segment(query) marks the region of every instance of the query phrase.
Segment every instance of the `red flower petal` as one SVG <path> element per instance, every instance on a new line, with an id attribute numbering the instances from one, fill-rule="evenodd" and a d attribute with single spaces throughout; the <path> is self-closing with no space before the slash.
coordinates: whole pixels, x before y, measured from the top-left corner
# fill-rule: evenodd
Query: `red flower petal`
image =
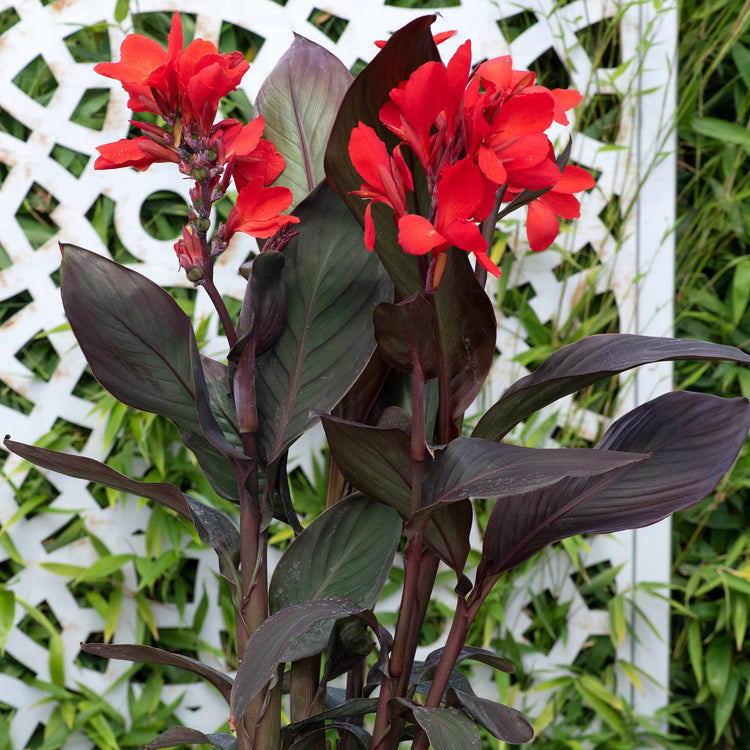
<path id="1" fill-rule="evenodd" d="M 415 255 L 423 255 L 439 247 L 445 243 L 445 239 L 428 220 L 421 216 L 408 213 L 399 219 L 398 224 L 399 231 L 398 240 L 405 252 Z"/>
<path id="2" fill-rule="evenodd" d="M 502 105 L 492 127 L 492 141 L 495 146 L 502 140 L 544 132 L 552 124 L 555 103 L 551 94 L 543 92 L 535 92 L 512 98 Z"/>
<path id="3" fill-rule="evenodd" d="M 369 202 L 366 208 L 364 217 L 365 221 L 364 232 L 364 241 L 367 249 L 372 252 L 374 248 L 375 234 L 374 224 L 371 212 L 372 202 Z"/>
<path id="4" fill-rule="evenodd" d="M 95 161 L 94 168 L 98 170 L 112 169 L 131 166 L 140 171 L 144 171 L 158 159 L 145 153 L 140 149 L 138 144 L 149 140 L 144 137 L 140 137 L 133 139 L 124 139 L 96 147 L 100 154 L 99 158 Z"/>
<path id="5" fill-rule="evenodd" d="M 539 252 L 548 248 L 556 238 L 559 231 L 559 222 L 553 211 L 538 200 L 534 200 L 528 207 L 527 228 L 527 237 L 532 251 Z"/>
<path id="6" fill-rule="evenodd" d="M 446 239 L 453 245 L 468 252 L 479 254 L 486 253 L 487 249 L 487 243 L 477 226 L 473 221 L 464 219 L 454 221 L 447 226 L 445 230 Z"/>
<path id="7" fill-rule="evenodd" d="M 505 184 L 507 180 L 507 173 L 502 163 L 495 153 L 484 146 L 480 146 L 478 154 L 478 163 L 480 168 L 484 175 L 498 185 Z"/>
<path id="8" fill-rule="evenodd" d="M 350 138 L 348 148 L 350 158 L 354 167 L 364 180 L 384 193 L 385 191 L 379 170 L 380 166 L 389 164 L 390 159 L 385 144 L 377 135 L 374 129 L 367 125 L 360 122 L 357 127 L 353 129 Z"/>
<path id="9" fill-rule="evenodd" d="M 438 212 L 438 227 L 446 226 L 458 219 L 471 219 L 484 196 L 484 185 L 482 175 L 478 167 L 469 159 L 465 158 L 445 169 L 443 173 L 437 188 Z"/>
<path id="10" fill-rule="evenodd" d="M 538 200 L 542 202 L 544 206 L 552 210 L 558 216 L 565 219 L 574 219 L 580 217 L 580 205 L 578 200 L 571 195 L 558 193 L 553 188 L 553 190 L 541 196 Z"/>
<path id="11" fill-rule="evenodd" d="M 555 184 L 554 191 L 561 193 L 575 193 L 592 188 L 596 184 L 593 176 L 586 170 L 575 165 L 567 165 L 564 170 L 561 179 Z"/>
<path id="12" fill-rule="evenodd" d="M 499 277 L 501 275 L 501 271 L 493 261 L 489 257 L 486 253 L 475 253 L 475 255 L 479 264 L 495 277 Z"/>

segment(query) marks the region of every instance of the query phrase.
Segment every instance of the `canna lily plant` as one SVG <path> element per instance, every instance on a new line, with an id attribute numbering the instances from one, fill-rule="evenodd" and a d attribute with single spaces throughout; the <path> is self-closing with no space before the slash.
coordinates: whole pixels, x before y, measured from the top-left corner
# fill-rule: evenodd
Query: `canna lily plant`
<path id="1" fill-rule="evenodd" d="M 237 86 L 249 66 L 240 53 L 221 54 L 201 38 L 184 47 L 178 14 L 174 16 L 167 49 L 136 33 L 124 39 L 120 62 L 99 64 L 96 71 L 123 84 L 131 110 L 159 116 L 132 123 L 143 135 L 101 146 L 97 169 L 146 168 L 168 161 L 193 182 L 190 211 L 175 253 L 189 280 L 210 295 L 227 339 L 226 362 L 201 355 L 190 321 L 166 291 L 130 269 L 72 244 L 62 245 L 62 298 L 68 319 L 96 379 L 124 404 L 171 418 L 217 494 L 237 504 L 239 523 L 173 485 L 132 480 L 96 460 L 6 440 L 6 448 L 41 467 L 150 499 L 192 523 L 200 540 L 213 549 L 232 595 L 239 666 L 233 674 L 149 645 L 82 643 L 83 650 L 104 657 L 179 667 L 205 678 L 226 699 L 231 733 L 210 734 L 175 726 L 151 742 L 150 749 L 204 742 L 221 749 L 324 748 L 335 734 L 337 747 L 395 748 L 405 740 L 418 750 L 479 745 L 478 725 L 506 743 L 524 743 L 534 732 L 521 712 L 477 696 L 456 665 L 472 659 L 510 673 L 515 667 L 500 655 L 465 645 L 469 628 L 498 578 L 552 542 L 580 533 L 604 533 L 651 524 L 706 497 L 733 463 L 750 426 L 749 402 L 676 391 L 644 404 L 614 422 L 593 449 L 535 449 L 502 442 L 514 426 L 561 397 L 643 364 L 680 359 L 750 363 L 750 356 L 734 348 L 702 341 L 598 334 L 566 346 L 509 388 L 469 432 L 463 418 L 487 377 L 495 353 L 496 321 L 485 287 L 486 275 L 500 273 L 487 251 L 498 219 L 526 205 L 528 242 L 535 252 L 550 246 L 559 230 L 558 220 L 579 216 L 577 193 L 595 184 L 589 172 L 568 163 L 569 148 L 557 154 L 545 131 L 582 100 L 576 91 L 546 89 L 504 56 L 474 64 L 469 41 L 444 65 L 430 30 L 435 16 L 423 16 L 396 32 L 356 79 L 326 50 L 298 36 L 256 97 L 259 116 L 250 123 L 216 119 L 220 99 Z M 303 529 L 291 501 L 286 465 L 288 448 L 320 418 L 331 450 L 326 510 Z M 439 565 L 455 572 L 457 605 L 446 646 L 418 662 L 414 656 Z M 238 231 L 259 238 L 259 252 L 238 269 L 248 281 L 239 317 L 232 319 L 214 282 L 213 266 Z M 406 573 L 395 630 L 387 631 L 372 613 L 401 543 Z M 475 498 L 494 502 L 473 581 L 465 573 Z M 296 534 L 270 578 L 267 563 L 268 528 L 275 517 Z M 211 207 L 234 189 L 238 193 L 227 222 L 213 226 Z M 291 722 L 282 727 L 281 706 L 287 692 Z"/>

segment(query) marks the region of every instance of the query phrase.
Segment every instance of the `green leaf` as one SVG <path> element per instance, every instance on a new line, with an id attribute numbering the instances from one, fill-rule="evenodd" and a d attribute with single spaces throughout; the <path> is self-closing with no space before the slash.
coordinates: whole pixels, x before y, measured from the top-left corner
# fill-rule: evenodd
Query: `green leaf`
<path id="1" fill-rule="evenodd" d="M 61 637 L 58 633 L 54 633 L 50 638 L 48 646 L 48 651 L 50 679 L 53 684 L 64 687 L 65 681 L 64 645 Z"/>
<path id="2" fill-rule="evenodd" d="M 397 513 L 390 508 L 358 494 L 344 499 L 327 510 L 300 534 L 283 554 L 274 571 L 269 591 L 271 612 L 275 613 L 287 607 L 328 597 L 344 597 L 368 609 L 374 607 L 388 577 L 401 532 L 401 521 Z M 296 646 L 303 654 L 302 658 L 318 653 L 325 648 L 334 622 L 322 619 L 295 641 Z"/>
<path id="3" fill-rule="evenodd" d="M 688 625 L 687 636 L 688 654 L 698 687 L 701 687 L 703 683 L 703 647 L 700 623 L 697 621 L 693 621 Z"/>
<path id="4" fill-rule="evenodd" d="M 719 741 L 723 732 L 734 712 L 739 690 L 739 679 L 735 673 L 731 673 L 727 682 L 725 690 L 717 697 L 714 714 L 714 723 L 715 727 L 714 742 L 716 746 L 720 746 Z"/>
<path id="5" fill-rule="evenodd" d="M 750 258 L 745 257 L 736 265 L 732 279 L 731 292 L 731 302 L 732 318 L 735 325 L 739 324 L 744 314 L 750 299 Z"/>
<path id="6" fill-rule="evenodd" d="M 287 660 L 287 652 L 291 644 L 312 625 L 322 619 L 333 618 L 337 619 L 362 612 L 364 608 L 346 599 L 340 598 L 326 598 L 286 608 L 274 614 L 263 622 L 248 640 L 234 683 L 234 687 L 231 694 L 231 715 L 234 720 L 243 715 L 251 701 L 264 687 L 272 677 L 280 663 Z M 296 660 L 296 654 L 288 659 Z"/>
<path id="7" fill-rule="evenodd" d="M 623 334 L 597 334 L 560 348 L 532 373 L 513 384 L 480 420 L 473 432 L 473 436 L 498 441 L 516 425 L 541 408 L 565 396 L 624 371 L 647 363 L 677 360 L 717 361 L 724 360 L 750 364 L 750 356 L 734 347 L 690 339 L 675 339 Z"/>
<path id="8" fill-rule="evenodd" d="M 707 684 L 711 692 L 716 698 L 720 698 L 726 691 L 732 667 L 732 643 L 728 636 L 720 635 L 713 639 L 706 650 L 706 661 L 705 672 Z"/>
<path id="9" fill-rule="evenodd" d="M 4 655 L 6 643 L 14 622 L 15 612 L 15 596 L 14 592 L 7 590 L 0 590 L 0 656 Z"/>
<path id="10" fill-rule="evenodd" d="M 105 555 L 79 573 L 73 581 L 74 584 L 82 582 L 92 583 L 104 580 L 120 570 L 122 566 L 134 559 L 134 555 L 126 554 L 120 554 L 118 555 Z"/>
<path id="11" fill-rule="evenodd" d="M 323 159 L 328 139 L 341 102 L 353 79 L 350 73 L 340 60 L 321 46 L 295 33 L 294 41 L 263 83 L 257 95 L 255 105 L 265 122 L 263 137 L 273 143 L 285 159 L 286 167 L 274 184 L 287 187 L 293 192 L 293 206 L 298 205 L 325 176 Z"/>
<path id="12" fill-rule="evenodd" d="M 375 347 L 372 318 L 374 306 L 392 295 L 391 284 L 382 272 L 376 258 L 364 248 L 362 232 L 340 199 L 324 182 L 298 208 L 296 213 L 300 218 L 299 233 L 285 250 L 286 262 L 282 276 L 287 290 L 287 328 L 273 346 L 257 360 L 256 378 L 260 445 L 267 465 L 278 458 L 314 421 L 317 410 L 329 411 L 338 403 L 363 370 Z"/>
<path id="13" fill-rule="evenodd" d="M 241 456 L 227 440 L 210 412 L 204 378 L 190 320 L 166 291 L 141 275 L 99 255 L 73 245 L 63 245 L 63 260 L 61 268 L 61 294 L 67 318 L 96 379 L 119 400 L 132 407 L 166 416 L 176 424 L 186 445 L 194 452 L 199 463 L 217 492 L 228 499 L 236 499 L 236 481 L 226 454 L 234 452 Z M 229 437 L 239 446 L 239 435 Z M 214 445 L 220 438 L 221 450 Z"/>
<path id="14" fill-rule="evenodd" d="M 736 123 L 712 117 L 706 117 L 702 118 L 693 118 L 691 125 L 693 130 L 702 135 L 727 143 L 735 143 L 743 146 L 747 149 L 750 149 L 750 132 L 744 127 Z"/>
<path id="15" fill-rule="evenodd" d="M 228 703 L 233 683 L 231 678 L 219 671 L 192 658 L 168 652 L 158 648 L 136 644 L 115 644 L 81 643 L 81 649 L 87 653 L 112 659 L 123 660 L 138 663 L 160 664 L 184 669 L 200 676 L 216 688 Z"/>
<path id="16" fill-rule="evenodd" d="M 114 18 L 116 23 L 120 24 L 128 17 L 129 11 L 130 0 L 117 0 L 115 7 L 114 14 Z"/>
<path id="17" fill-rule="evenodd" d="M 731 49 L 731 54 L 746 88 L 750 89 L 750 50 L 740 42 L 736 40 Z"/>

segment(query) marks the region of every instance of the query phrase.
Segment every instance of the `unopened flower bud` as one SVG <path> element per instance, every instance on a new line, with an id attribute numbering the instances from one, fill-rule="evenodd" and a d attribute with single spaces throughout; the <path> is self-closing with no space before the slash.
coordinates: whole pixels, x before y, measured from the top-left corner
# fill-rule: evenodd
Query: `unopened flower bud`
<path id="1" fill-rule="evenodd" d="M 204 275 L 204 262 L 202 245 L 198 234 L 192 225 L 183 226 L 182 237 L 175 243 L 174 248 L 179 260 L 180 267 L 186 271 L 186 276 L 191 282 L 196 283 L 200 281 Z"/>
<path id="2" fill-rule="evenodd" d="M 209 174 L 209 170 L 205 167 L 198 167 L 193 169 L 191 175 L 195 180 L 199 182 L 208 178 Z"/>
<path id="3" fill-rule="evenodd" d="M 208 232 L 211 224 L 210 219 L 206 218 L 199 218 L 195 223 L 196 229 L 200 232 L 204 232 L 202 233 Z"/>

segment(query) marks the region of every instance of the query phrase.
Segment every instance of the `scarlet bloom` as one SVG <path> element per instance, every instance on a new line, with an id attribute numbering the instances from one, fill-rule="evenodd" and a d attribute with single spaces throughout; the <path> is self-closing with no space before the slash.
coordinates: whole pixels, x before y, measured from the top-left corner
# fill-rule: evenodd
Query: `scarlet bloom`
<path id="1" fill-rule="evenodd" d="M 166 50 L 153 40 L 138 34 L 128 34 L 121 46 L 121 60 L 115 63 L 99 63 L 94 70 L 102 75 L 119 81 L 130 97 L 128 105 L 133 111 L 145 111 L 160 115 L 172 126 L 178 117 L 182 119 L 182 126 L 189 128 L 195 126 L 196 134 L 208 135 L 216 115 L 219 99 L 236 88 L 249 65 L 240 52 L 220 54 L 214 44 L 206 40 L 196 39 L 183 50 L 183 34 L 179 13 L 174 13 Z"/>
<path id="2" fill-rule="evenodd" d="M 399 242 L 407 253 L 421 255 L 432 253 L 435 289 L 445 262 L 443 252 L 452 245 L 473 253 L 480 265 L 496 276 L 499 270 L 487 255 L 487 245 L 476 224 L 490 216 L 497 195 L 508 201 L 524 190 L 548 190 L 529 207 L 528 232 L 534 250 L 550 245 L 559 228 L 556 216 L 567 216 L 580 209 L 572 193 L 593 186 L 593 178 L 578 167 L 560 173 L 546 130 L 555 122 L 567 124 L 566 112 L 581 102 L 582 96 L 574 90 L 550 89 L 535 84 L 534 72 L 514 70 L 509 55 L 485 61 L 472 73 L 470 41 L 460 46 L 447 65 L 433 61 L 423 64 L 393 90 L 379 112 L 380 121 L 403 141 L 391 157 L 373 131 L 361 123 L 352 132 L 349 149 L 353 164 L 365 181 L 356 195 L 392 206 L 399 231 Z M 396 178 L 408 169 L 399 149 L 406 145 L 424 168 L 431 201 L 430 217 L 404 213 L 405 195 Z M 366 245 L 371 248 L 375 238 L 368 204 L 365 219 Z"/>
<path id="3" fill-rule="evenodd" d="M 500 270 L 487 255 L 487 244 L 475 222 L 484 220 L 489 214 L 494 204 L 495 186 L 485 179 L 475 164 L 470 159 L 463 159 L 445 169 L 437 188 L 437 213 L 434 223 L 419 215 L 409 214 L 398 220 L 399 242 L 408 254 L 423 255 L 432 251 L 433 257 L 454 246 L 474 254 L 481 265 L 489 272 L 496 276 L 500 276 Z M 435 273 L 434 288 L 438 286 L 446 260 L 444 255 L 439 260 Z"/>
<path id="4" fill-rule="evenodd" d="M 249 182 L 239 193 L 236 203 L 231 210 L 227 221 L 225 238 L 227 242 L 235 232 L 242 232 L 258 238 L 270 237 L 287 224 L 300 222 L 298 217 L 282 214 L 291 204 L 293 197 L 291 191 L 284 187 L 263 187 L 263 178 L 257 177 Z"/>
<path id="5" fill-rule="evenodd" d="M 352 193 L 370 199 L 365 212 L 365 245 L 371 252 L 374 246 L 375 232 L 371 212 L 372 201 L 389 205 L 393 209 L 396 222 L 407 212 L 406 190 L 414 191 L 412 175 L 398 147 L 394 150 L 393 156 L 389 155 L 385 145 L 372 128 L 360 122 L 352 132 L 348 149 L 352 163 L 364 180 L 359 190 Z"/>
<path id="6" fill-rule="evenodd" d="M 580 217 L 580 203 L 572 194 L 593 188 L 595 181 L 591 174 L 583 168 L 573 165 L 567 165 L 555 186 L 529 204 L 526 230 L 530 248 L 535 252 L 543 251 L 551 245 L 559 233 L 559 218 L 572 219 Z M 510 190 L 505 199 L 511 200 L 517 193 Z"/>

